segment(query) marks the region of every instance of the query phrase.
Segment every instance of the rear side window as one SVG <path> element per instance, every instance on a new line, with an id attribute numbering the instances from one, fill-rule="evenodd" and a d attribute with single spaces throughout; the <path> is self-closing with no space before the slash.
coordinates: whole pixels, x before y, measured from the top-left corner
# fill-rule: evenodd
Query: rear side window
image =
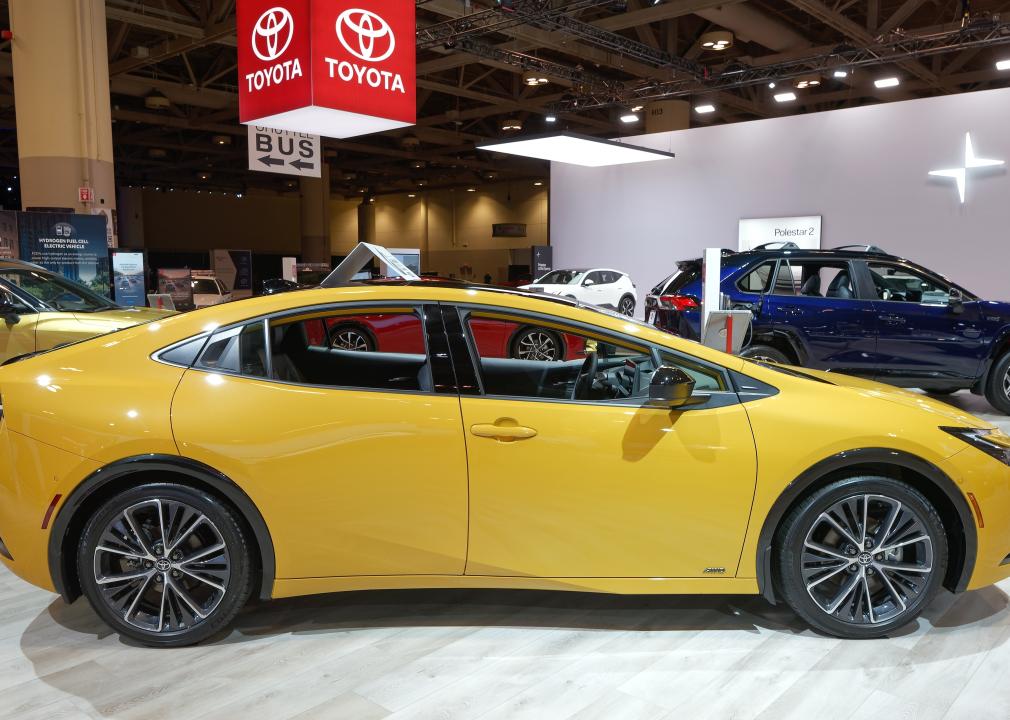
<path id="1" fill-rule="evenodd" d="M 347 388 L 417 391 L 431 389 L 422 317 L 412 308 L 367 310 L 330 310 L 306 315 L 274 319 L 270 323 L 271 379 L 301 384 Z"/>
<path id="2" fill-rule="evenodd" d="M 755 269 L 748 273 L 739 281 L 738 286 L 741 291 L 752 293 L 763 293 L 767 291 L 769 283 L 775 263 L 772 261 L 763 263 Z"/>
<path id="3" fill-rule="evenodd" d="M 266 348 L 263 321 L 257 321 L 246 325 L 216 332 L 208 341 L 196 364 L 201 369 L 241 374 L 256 377 L 266 377 Z"/>
<path id="4" fill-rule="evenodd" d="M 794 295 L 846 299 L 855 297 L 854 290 L 848 264 L 843 261 L 799 260 L 781 260 L 776 274 L 773 291 L 777 295 Z"/>

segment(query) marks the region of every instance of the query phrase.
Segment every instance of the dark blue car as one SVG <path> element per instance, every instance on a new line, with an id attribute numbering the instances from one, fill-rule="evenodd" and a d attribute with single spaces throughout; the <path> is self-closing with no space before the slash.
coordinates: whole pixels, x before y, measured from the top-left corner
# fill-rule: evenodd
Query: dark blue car
<path id="1" fill-rule="evenodd" d="M 903 387 L 917 387 L 940 395 L 966 388 L 985 396 L 996 409 L 1010 415 L 1010 303 L 981 300 L 966 289 L 925 268 L 869 245 L 853 249 L 809 251 L 797 248 L 757 250 L 737 253 L 723 252 L 721 288 L 732 307 L 752 310 L 753 326 L 742 356 L 868 377 Z M 700 335 L 701 260 L 679 262 L 677 271 L 654 288 L 646 300 L 646 318 L 664 330 L 695 339 Z"/>

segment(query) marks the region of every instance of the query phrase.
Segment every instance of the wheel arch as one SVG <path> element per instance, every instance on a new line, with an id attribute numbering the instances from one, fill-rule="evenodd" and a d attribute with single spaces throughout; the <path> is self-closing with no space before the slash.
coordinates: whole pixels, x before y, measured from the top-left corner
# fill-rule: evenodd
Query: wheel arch
<path id="1" fill-rule="evenodd" d="M 782 352 L 799 366 L 805 366 L 808 358 L 808 354 L 802 340 L 796 332 L 790 329 L 758 324 L 753 329 L 750 344 L 765 344 L 774 347 Z"/>
<path id="2" fill-rule="evenodd" d="M 977 530 L 974 517 L 963 495 L 952 480 L 936 466 L 912 454 L 887 448 L 863 448 L 842 452 L 820 461 L 802 473 L 786 487 L 772 506 L 763 523 L 757 546 L 757 579 L 760 594 L 774 604 L 778 599 L 773 576 L 773 550 L 775 536 L 789 510 L 811 493 L 837 479 L 859 473 L 871 473 L 907 482 L 925 495 L 941 516 L 947 536 L 950 556 L 944 586 L 952 592 L 964 592 L 974 569 L 977 546 Z"/>
<path id="3" fill-rule="evenodd" d="M 259 597 L 264 600 L 271 597 L 275 575 L 275 554 L 272 539 L 264 519 L 252 501 L 239 486 L 221 473 L 202 463 L 188 458 L 164 455 L 143 455 L 119 460 L 103 467 L 93 473 L 74 489 L 61 506 L 52 523 L 48 546 L 48 560 L 50 573 L 55 589 L 67 602 L 71 602 L 82 594 L 76 570 L 76 548 L 88 518 L 101 503 L 118 492 L 148 482 L 172 482 L 209 492 L 230 504 L 244 522 L 258 556 L 253 561 L 260 575 Z"/>

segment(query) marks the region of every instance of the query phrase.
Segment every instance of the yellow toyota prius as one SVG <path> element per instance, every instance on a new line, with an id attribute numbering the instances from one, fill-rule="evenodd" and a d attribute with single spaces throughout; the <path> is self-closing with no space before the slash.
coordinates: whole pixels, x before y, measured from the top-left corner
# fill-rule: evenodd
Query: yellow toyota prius
<path id="1" fill-rule="evenodd" d="M 202 641 L 226 627 L 247 600 L 377 588 L 528 588 L 595 592 L 758 594 L 789 605 L 816 630 L 847 638 L 879 637 L 915 619 L 942 585 L 958 593 L 1010 577 L 1010 438 L 978 419 L 925 397 L 860 380 L 743 360 L 674 337 L 623 316 L 523 293 L 428 282 L 311 289 L 237 302 L 138 326 L 0 367 L 0 559 L 18 575 L 71 601 L 83 594 L 115 631 L 150 645 L 177 646 Z M 555 344 L 553 355 L 514 357 L 513 344 L 536 335 Z"/>

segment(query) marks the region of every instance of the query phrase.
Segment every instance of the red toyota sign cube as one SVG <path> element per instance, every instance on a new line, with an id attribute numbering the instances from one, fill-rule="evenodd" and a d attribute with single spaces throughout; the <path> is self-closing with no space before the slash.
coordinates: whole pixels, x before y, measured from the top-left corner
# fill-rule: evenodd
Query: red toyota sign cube
<path id="1" fill-rule="evenodd" d="M 415 0 L 239 0 L 237 10 L 240 100 L 240 122 L 337 138 L 344 138 L 412 125 L 416 122 Z"/>

